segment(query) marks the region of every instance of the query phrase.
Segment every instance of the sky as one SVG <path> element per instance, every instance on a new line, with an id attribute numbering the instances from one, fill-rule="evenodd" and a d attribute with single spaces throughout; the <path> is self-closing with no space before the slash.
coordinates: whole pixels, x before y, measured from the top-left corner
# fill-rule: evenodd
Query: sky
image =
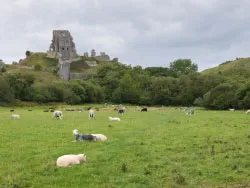
<path id="1" fill-rule="evenodd" d="M 170 63 L 178 59 L 191 59 L 193 63 L 197 64 L 200 71 L 217 66 L 221 63 L 229 60 L 233 60 L 237 57 L 250 57 L 250 0 L 38 0 L 0 0 L 0 58 L 6 63 L 11 63 L 19 60 L 25 57 L 26 50 L 33 52 L 47 52 L 51 43 L 53 30 L 66 30 L 70 31 L 76 46 L 77 53 L 80 55 L 87 51 L 90 53 L 91 49 L 95 49 L 97 53 L 106 52 L 111 58 L 118 57 L 120 62 L 126 64 L 134 66 L 139 65 L 143 67 L 169 67 Z"/>

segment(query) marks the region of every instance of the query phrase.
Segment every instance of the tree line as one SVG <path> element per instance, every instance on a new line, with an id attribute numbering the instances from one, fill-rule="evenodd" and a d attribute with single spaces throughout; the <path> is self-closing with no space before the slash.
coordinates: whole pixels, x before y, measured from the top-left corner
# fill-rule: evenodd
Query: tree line
<path id="1" fill-rule="evenodd" d="M 110 102 L 118 104 L 154 105 L 175 106 L 201 106 L 210 109 L 217 109 L 221 110 L 231 108 L 245 109 L 250 107 L 250 83 L 242 83 L 234 82 L 220 74 L 208 75 L 204 75 L 198 72 L 198 66 L 189 59 L 179 59 L 171 63 L 169 67 L 148 67 L 143 69 L 141 66 L 134 66 L 122 64 L 118 62 L 104 63 L 97 66 L 97 74 L 91 75 L 86 80 L 72 80 L 68 82 L 58 81 L 48 84 L 36 82 L 36 76 L 26 73 L 6 74 L 0 75 L 0 104 L 5 105 L 12 104 L 16 101 L 31 101 L 39 103 L 60 102 L 64 102 L 68 104 L 99 103 L 104 102 Z"/>

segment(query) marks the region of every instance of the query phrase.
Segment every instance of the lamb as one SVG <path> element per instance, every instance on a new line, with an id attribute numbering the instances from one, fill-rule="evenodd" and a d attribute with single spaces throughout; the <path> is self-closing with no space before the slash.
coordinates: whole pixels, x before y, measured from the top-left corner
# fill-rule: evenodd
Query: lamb
<path id="1" fill-rule="evenodd" d="M 107 141 L 107 137 L 105 135 L 101 134 L 90 134 L 94 136 L 95 136 L 96 140 L 99 141 Z"/>
<path id="2" fill-rule="evenodd" d="M 250 109 L 248 110 L 247 110 L 246 114 L 250 114 Z"/>
<path id="3" fill-rule="evenodd" d="M 120 118 L 116 117 L 113 118 L 110 116 L 108 117 L 110 121 L 120 121 Z"/>
<path id="4" fill-rule="evenodd" d="M 94 115 L 94 110 L 93 109 L 89 109 L 89 118 L 92 118 L 90 119 L 94 118 L 95 114 Z"/>
<path id="5" fill-rule="evenodd" d="M 69 155 L 64 155 L 59 157 L 56 162 L 56 165 L 59 166 L 71 166 L 76 164 L 80 164 L 81 161 L 86 161 L 86 155 L 84 154 L 77 154 L 79 155 L 71 154 L 67 154 Z"/>
<path id="6" fill-rule="evenodd" d="M 74 131 L 73 129 L 73 134 L 75 137 L 75 141 L 72 142 L 85 141 L 83 140 L 92 141 L 96 141 L 97 139 L 94 135 L 88 134 L 79 134 L 78 130 L 76 128 Z"/>
<path id="7" fill-rule="evenodd" d="M 62 120 L 62 111 L 54 111 L 53 114 L 53 118 L 60 118 L 58 119 Z"/>
<path id="8" fill-rule="evenodd" d="M 11 118 L 16 119 L 20 119 L 20 116 L 17 114 L 11 114 Z"/>

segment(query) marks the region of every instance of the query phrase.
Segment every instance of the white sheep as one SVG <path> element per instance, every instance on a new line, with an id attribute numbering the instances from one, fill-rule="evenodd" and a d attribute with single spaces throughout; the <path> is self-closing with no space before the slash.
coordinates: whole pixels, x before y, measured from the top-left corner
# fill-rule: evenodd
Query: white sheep
<path id="1" fill-rule="evenodd" d="M 101 134 L 90 134 L 94 136 L 95 136 L 96 140 L 99 141 L 107 141 L 107 137 L 105 135 Z"/>
<path id="2" fill-rule="evenodd" d="M 235 109 L 229 109 L 229 111 L 235 111 Z"/>
<path id="3" fill-rule="evenodd" d="M 67 154 L 69 155 L 64 155 L 59 157 L 56 162 L 56 165 L 59 166 L 71 166 L 76 164 L 80 164 L 81 161 L 86 161 L 86 155 L 84 154 L 77 154 L 79 155 L 71 154 Z"/>
<path id="4" fill-rule="evenodd" d="M 11 118 L 16 119 L 20 119 L 20 116 L 17 114 L 11 114 Z"/>
<path id="5" fill-rule="evenodd" d="M 246 114 L 250 114 L 250 109 L 248 110 L 247 110 Z"/>
<path id="6" fill-rule="evenodd" d="M 54 111 L 53 114 L 53 118 L 60 118 L 58 119 L 62 120 L 62 115 L 63 117 L 62 112 L 63 111 Z"/>
<path id="7" fill-rule="evenodd" d="M 110 116 L 108 117 L 110 121 L 120 121 L 120 118 L 116 117 L 113 118 Z"/>
<path id="8" fill-rule="evenodd" d="M 95 110 L 91 109 L 89 111 L 89 118 L 94 118 L 95 114 L 94 115 L 94 111 Z"/>

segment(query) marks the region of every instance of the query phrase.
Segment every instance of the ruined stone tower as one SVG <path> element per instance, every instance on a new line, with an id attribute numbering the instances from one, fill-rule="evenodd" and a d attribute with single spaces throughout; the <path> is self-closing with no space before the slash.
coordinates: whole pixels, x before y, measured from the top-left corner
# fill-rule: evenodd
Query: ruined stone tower
<path id="1" fill-rule="evenodd" d="M 58 69 L 59 67 L 58 74 L 62 80 L 68 81 L 70 78 L 70 64 L 72 61 L 72 60 L 77 58 L 77 53 L 75 47 L 75 43 L 74 45 L 73 39 L 69 31 L 65 30 L 54 30 L 53 33 L 53 37 L 52 42 L 49 49 L 48 53 L 48 57 L 54 58 L 58 58 L 59 60 Z"/>

